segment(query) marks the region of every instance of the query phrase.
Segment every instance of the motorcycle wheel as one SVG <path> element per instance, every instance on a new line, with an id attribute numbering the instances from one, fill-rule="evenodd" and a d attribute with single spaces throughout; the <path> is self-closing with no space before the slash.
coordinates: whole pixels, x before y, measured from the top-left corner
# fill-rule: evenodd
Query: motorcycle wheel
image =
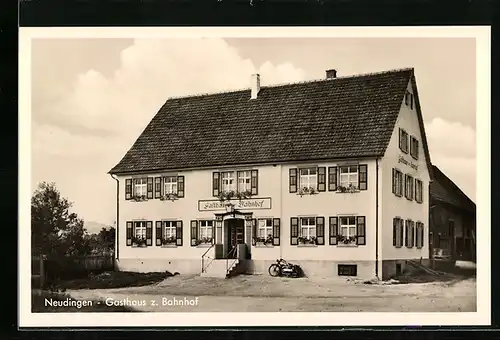
<path id="1" fill-rule="evenodd" d="M 281 275 L 281 271 L 280 267 L 276 264 L 272 264 L 269 268 L 268 271 L 270 276 L 275 277 L 279 276 Z"/>

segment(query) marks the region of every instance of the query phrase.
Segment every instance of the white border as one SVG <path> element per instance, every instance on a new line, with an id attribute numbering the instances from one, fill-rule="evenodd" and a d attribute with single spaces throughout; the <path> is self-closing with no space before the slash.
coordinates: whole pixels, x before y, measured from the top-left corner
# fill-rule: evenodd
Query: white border
<path id="1" fill-rule="evenodd" d="M 173 28 L 126 28 L 122 27 L 104 28 L 19 28 L 19 99 L 19 156 L 19 292 L 19 327 L 108 327 L 131 326 L 170 326 L 174 327 L 191 326 L 228 326 L 233 327 L 256 326 L 314 326 L 443 325 L 487 325 L 491 324 L 490 253 L 490 152 L 490 103 L 491 35 L 489 26 L 447 27 L 426 27 L 273 27 L 244 28 L 236 27 L 221 28 L 205 27 Z M 256 38 L 270 37 L 317 38 L 436 38 L 476 38 L 477 112 L 477 162 L 477 225 L 481 228 L 477 238 L 477 313 L 358 313 L 354 319 L 350 313 L 188 313 L 169 313 L 168 319 L 161 313 L 31 313 L 30 273 L 31 263 L 30 234 L 31 162 L 30 77 L 31 62 L 30 47 L 32 38 L 189 38 L 212 37 L 237 38 L 251 37 Z"/>

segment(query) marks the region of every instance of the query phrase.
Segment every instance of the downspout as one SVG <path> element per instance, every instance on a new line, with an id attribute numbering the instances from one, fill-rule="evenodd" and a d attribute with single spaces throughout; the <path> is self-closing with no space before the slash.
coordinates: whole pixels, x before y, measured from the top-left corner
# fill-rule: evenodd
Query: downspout
<path id="1" fill-rule="evenodd" d="M 379 171 L 378 156 L 376 159 L 376 210 L 375 229 L 376 227 L 375 234 L 375 253 L 376 251 L 375 257 L 376 261 L 375 262 L 375 275 L 378 280 L 379 278 L 379 265 L 378 261 L 379 255 L 378 257 L 379 249 L 379 242 L 378 238 L 379 232 Z"/>
<path id="2" fill-rule="evenodd" d="M 109 175 L 115 180 L 117 184 L 116 197 L 116 219 L 115 240 L 115 256 L 116 260 L 119 260 L 119 225 L 120 227 L 119 220 L 119 180 L 112 174 Z"/>

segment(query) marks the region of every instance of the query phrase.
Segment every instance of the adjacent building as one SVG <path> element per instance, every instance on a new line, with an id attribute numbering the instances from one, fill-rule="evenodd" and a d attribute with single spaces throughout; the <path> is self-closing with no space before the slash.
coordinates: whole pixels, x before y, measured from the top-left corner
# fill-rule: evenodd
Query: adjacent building
<path id="1" fill-rule="evenodd" d="M 123 270 L 148 271 L 166 270 L 173 272 L 225 276 L 233 272 L 267 273 L 269 265 L 281 257 L 302 267 L 306 275 L 329 277 L 342 275 L 387 278 L 403 270 L 407 259 L 428 260 L 429 187 L 431 167 L 415 76 L 412 68 L 337 78 L 336 70 L 327 70 L 325 79 L 275 86 L 260 86 L 260 75 L 252 75 L 251 89 L 168 99 L 122 159 L 110 172 L 117 183 L 117 232 L 116 255 L 118 267 Z"/>
<path id="2" fill-rule="evenodd" d="M 460 188 L 437 167 L 433 166 L 433 172 L 432 182 L 430 186 L 430 223 L 429 244 L 430 258 L 445 260 L 449 260 L 453 262 L 458 260 L 476 262 L 476 243 L 475 239 L 476 231 L 476 205 Z"/>

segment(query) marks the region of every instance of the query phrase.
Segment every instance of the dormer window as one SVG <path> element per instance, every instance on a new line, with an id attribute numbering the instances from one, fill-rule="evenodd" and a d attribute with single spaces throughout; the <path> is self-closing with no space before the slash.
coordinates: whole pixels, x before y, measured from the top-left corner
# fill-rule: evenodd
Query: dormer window
<path id="1" fill-rule="evenodd" d="M 408 137 L 409 137 L 407 132 L 404 130 L 400 128 L 399 131 L 399 147 L 404 153 L 408 153 L 408 142 L 409 144 Z"/>

